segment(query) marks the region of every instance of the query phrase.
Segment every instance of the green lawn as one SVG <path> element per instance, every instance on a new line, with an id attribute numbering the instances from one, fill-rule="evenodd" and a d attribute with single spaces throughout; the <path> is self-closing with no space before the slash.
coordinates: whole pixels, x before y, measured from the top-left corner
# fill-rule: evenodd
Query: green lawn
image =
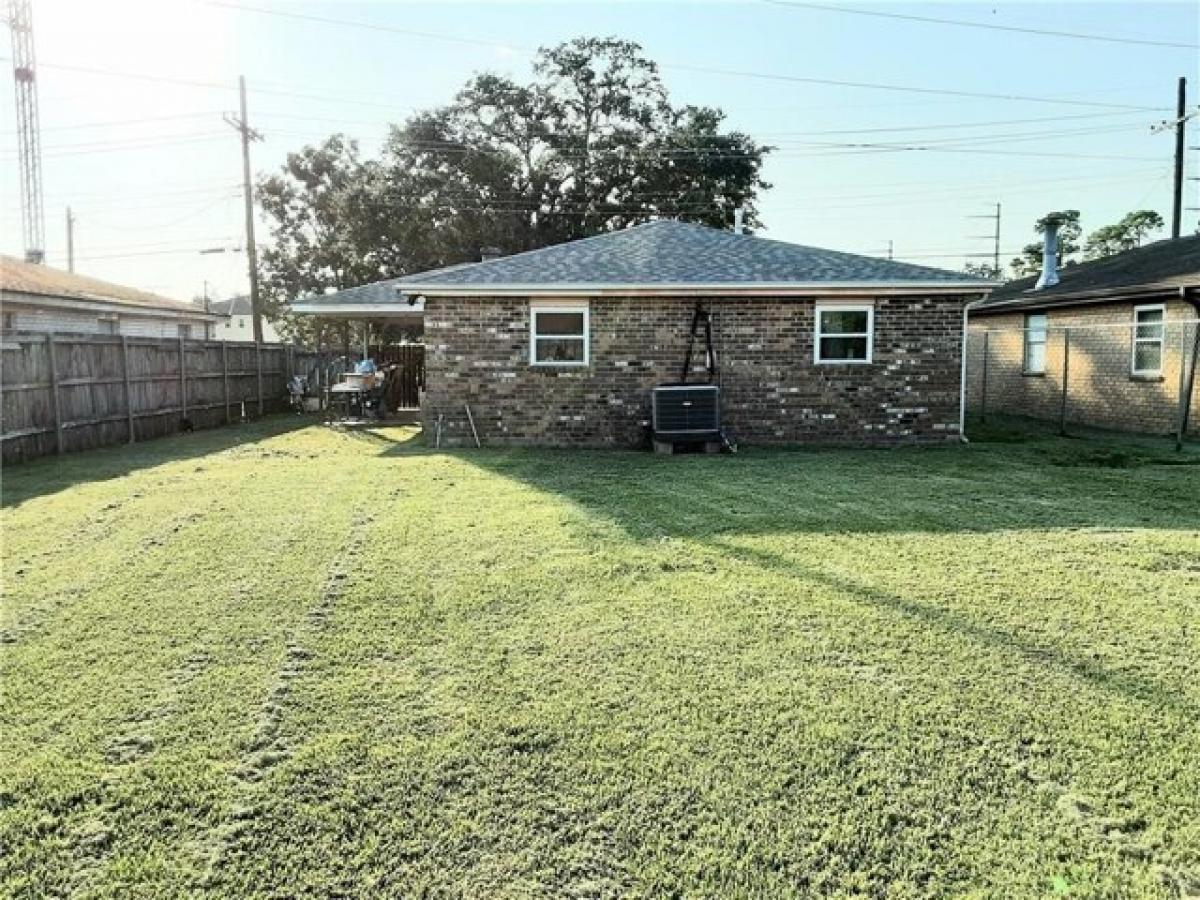
<path id="1" fill-rule="evenodd" d="M 18 897 L 1171 897 L 1200 895 L 1200 453 L 1175 454 L 1166 442 L 1037 440 L 905 451 L 747 451 L 738 456 L 661 458 L 624 452 L 425 451 L 409 429 L 346 435 L 282 419 L 9 468 L 3 475 L 4 591 L 0 651 L 0 895 Z"/>

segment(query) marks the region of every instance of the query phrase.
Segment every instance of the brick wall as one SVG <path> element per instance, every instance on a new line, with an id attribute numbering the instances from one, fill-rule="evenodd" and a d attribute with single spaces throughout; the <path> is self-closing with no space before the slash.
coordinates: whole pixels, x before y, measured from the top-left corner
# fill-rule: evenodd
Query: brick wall
<path id="1" fill-rule="evenodd" d="M 646 439 L 652 386 L 678 381 L 695 301 L 687 298 L 593 298 L 590 303 L 591 360 L 587 368 L 542 368 L 529 364 L 529 300 L 522 298 L 430 298 L 426 302 L 427 392 L 422 406 L 426 434 L 432 441 L 439 414 L 443 416 L 443 444 L 464 444 L 471 440 L 463 405 L 469 402 L 482 440 L 490 444 L 535 444 L 569 446 L 640 446 Z M 714 340 L 721 363 L 724 420 L 740 441 L 752 443 L 897 443 L 950 440 L 957 434 L 962 308 L 969 296 L 942 297 L 882 297 L 875 300 L 874 363 L 867 365 L 815 365 L 814 360 L 814 300 L 802 298 L 720 298 L 706 301 L 714 319 Z M 699 335 L 694 356 L 697 381 L 703 379 L 703 337 Z"/>
<path id="2" fill-rule="evenodd" d="M 1024 373 L 1024 316 L 1021 312 L 973 317 L 968 342 L 967 412 L 974 417 L 986 412 L 1019 415 L 1058 421 L 1063 412 L 1064 362 L 1066 366 L 1066 423 L 1157 434 L 1173 433 L 1178 424 L 1181 376 L 1190 362 L 1195 333 L 1195 310 L 1180 299 L 1165 302 L 1164 350 L 1161 375 L 1148 377 L 1132 375 L 1132 327 L 1135 303 L 1129 301 L 1098 306 L 1046 310 L 1048 331 L 1044 374 Z M 1200 430 L 1200 389 L 1193 396 L 1189 432 Z M 984 368 L 985 330 L 987 363 Z"/>

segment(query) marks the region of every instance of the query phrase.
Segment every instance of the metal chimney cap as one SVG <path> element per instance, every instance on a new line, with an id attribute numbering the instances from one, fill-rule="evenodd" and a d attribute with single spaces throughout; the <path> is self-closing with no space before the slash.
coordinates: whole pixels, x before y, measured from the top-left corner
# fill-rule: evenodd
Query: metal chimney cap
<path id="1" fill-rule="evenodd" d="M 1041 290 L 1055 286 L 1059 283 L 1057 268 L 1058 244 L 1058 222 L 1052 221 L 1047 223 L 1044 233 L 1042 271 L 1035 285 L 1033 290 Z"/>
<path id="2" fill-rule="evenodd" d="M 505 255 L 504 251 L 500 248 L 492 246 L 480 247 L 480 257 L 481 261 L 487 261 L 500 258 Z"/>

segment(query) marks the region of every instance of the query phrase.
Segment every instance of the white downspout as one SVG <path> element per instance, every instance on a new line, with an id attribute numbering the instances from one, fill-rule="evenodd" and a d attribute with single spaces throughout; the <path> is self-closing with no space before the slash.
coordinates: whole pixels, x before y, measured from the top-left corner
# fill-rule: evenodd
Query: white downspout
<path id="1" fill-rule="evenodd" d="M 971 310 L 975 308 L 985 300 L 986 296 L 978 300 L 965 303 L 963 310 L 960 359 L 960 387 L 958 429 L 960 443 L 970 443 L 965 434 L 965 417 L 968 367 L 967 362 L 968 334 L 968 317 Z"/>

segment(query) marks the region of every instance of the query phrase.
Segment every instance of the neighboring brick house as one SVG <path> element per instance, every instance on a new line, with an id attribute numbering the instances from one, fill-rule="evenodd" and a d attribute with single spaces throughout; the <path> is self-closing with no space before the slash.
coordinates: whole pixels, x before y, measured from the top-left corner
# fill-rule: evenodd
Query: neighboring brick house
<path id="1" fill-rule="evenodd" d="M 1180 398 L 1191 398 L 1186 420 L 1189 433 L 1200 431 L 1200 394 L 1193 387 L 1200 291 L 1200 235 L 1161 241 L 1100 260 L 1052 270 L 1051 283 L 1039 288 L 1035 277 L 1014 281 L 995 289 L 987 300 L 971 310 L 968 355 L 968 407 L 973 411 L 1006 413 L 1113 429 L 1165 434 L 1177 431 L 1186 405 Z"/>
<path id="2" fill-rule="evenodd" d="M 193 304 L 172 300 L 162 296 L 39 264 L 29 263 L 7 256 L 0 256 L 0 308 L 3 330 L 87 334 L 120 334 L 133 337 L 206 339 L 212 336 L 212 327 L 218 318 Z"/>
<path id="3" fill-rule="evenodd" d="M 521 254 L 397 278 L 390 286 L 424 302 L 427 388 L 421 408 L 428 439 L 432 440 L 440 418 L 443 443 L 467 443 L 472 437 L 464 406 L 469 403 L 483 443 L 572 446 L 639 446 L 646 441 L 652 387 L 679 381 L 697 301 L 712 315 L 724 420 L 741 442 L 879 444 L 953 440 L 959 432 L 961 346 L 966 302 L 981 298 L 991 284 L 956 273 L 801 246 L 671 221 L 657 222 Z M 705 378 L 703 341 L 692 365 L 698 380 Z"/>

